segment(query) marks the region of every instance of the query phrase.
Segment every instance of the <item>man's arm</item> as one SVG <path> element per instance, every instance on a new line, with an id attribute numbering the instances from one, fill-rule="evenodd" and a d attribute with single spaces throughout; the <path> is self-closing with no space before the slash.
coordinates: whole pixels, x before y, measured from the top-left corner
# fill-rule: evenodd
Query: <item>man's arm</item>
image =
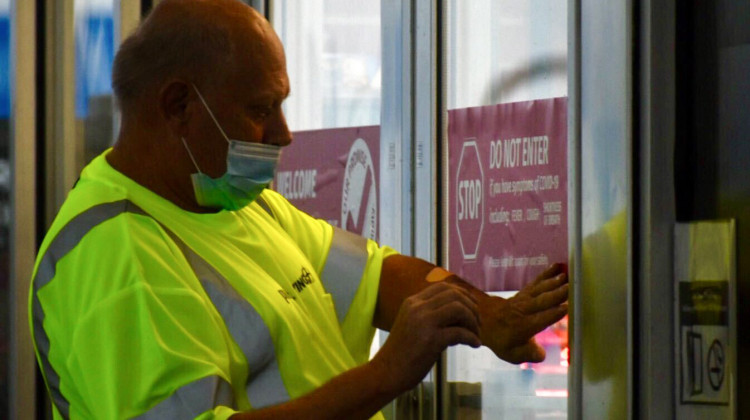
<path id="1" fill-rule="evenodd" d="M 553 264 L 510 299 L 490 296 L 472 286 L 457 276 L 423 260 L 401 255 L 393 255 L 384 260 L 381 278 L 377 306 L 373 324 L 380 329 L 389 330 L 404 299 L 426 288 L 432 284 L 443 282 L 456 285 L 467 291 L 477 301 L 480 320 L 480 337 L 482 344 L 493 350 L 497 356 L 511 363 L 532 362 L 541 362 L 545 356 L 544 349 L 535 342 L 534 336 L 548 326 L 559 320 L 567 314 L 568 283 L 563 264 Z"/>
<path id="2" fill-rule="evenodd" d="M 476 347 L 480 346 L 478 309 L 477 302 L 470 292 L 459 286 L 444 282 L 421 290 L 403 299 L 397 312 L 391 320 L 391 334 L 383 347 L 370 362 L 342 374 L 310 393 L 286 403 L 252 412 L 236 414 L 233 419 L 255 420 L 264 419 L 367 419 L 400 394 L 416 386 L 427 373 L 445 348 L 452 345 L 464 344 Z"/>
<path id="3" fill-rule="evenodd" d="M 544 360 L 544 351 L 533 339 L 534 335 L 567 314 L 567 279 L 560 264 L 553 265 L 511 299 L 488 296 L 451 273 L 435 271 L 436 266 L 419 259 L 394 254 L 385 259 L 381 275 L 377 308 L 373 322 L 376 327 L 391 331 L 385 344 L 371 361 L 336 377 L 313 392 L 284 404 L 248 413 L 240 413 L 231 418 L 248 420 L 290 418 L 325 419 L 367 419 L 395 397 L 417 385 L 427 373 L 446 347 L 462 343 L 476 348 L 481 344 L 488 346 L 501 358 L 514 363 Z"/>

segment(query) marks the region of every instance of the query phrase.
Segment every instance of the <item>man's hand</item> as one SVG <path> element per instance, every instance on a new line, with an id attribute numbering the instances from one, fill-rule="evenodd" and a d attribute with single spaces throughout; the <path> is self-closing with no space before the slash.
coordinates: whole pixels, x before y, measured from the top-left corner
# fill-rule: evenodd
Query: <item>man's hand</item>
<path id="1" fill-rule="evenodd" d="M 483 344 L 492 350 L 499 357 L 511 363 L 540 362 L 545 359 L 545 350 L 533 339 L 535 335 L 567 315 L 568 280 L 561 264 L 554 264 L 537 277 L 536 280 L 526 286 L 510 299 L 483 295 L 479 300 L 481 323 L 480 336 Z"/>
<path id="2" fill-rule="evenodd" d="M 475 297 L 458 285 L 446 283 L 439 283 L 430 286 L 404 300 L 396 317 L 386 342 L 371 362 L 383 370 L 385 380 L 389 382 L 386 386 L 396 390 L 400 393 L 412 388 L 424 377 L 446 347 L 458 344 L 465 344 L 479 348 L 479 309 Z"/>
<path id="3" fill-rule="evenodd" d="M 404 318 L 404 302 L 411 299 L 410 306 L 415 306 L 417 297 L 436 286 L 446 287 L 451 285 L 460 288 L 472 298 L 480 319 L 479 335 L 482 344 L 492 349 L 497 356 L 512 363 L 539 362 L 545 358 L 544 349 L 533 340 L 535 335 L 567 314 L 568 282 L 567 275 L 563 274 L 564 264 L 554 264 L 510 299 L 489 296 L 455 275 L 450 275 L 436 283 L 427 280 L 429 273 L 436 269 L 434 265 L 416 258 L 400 255 L 394 255 L 385 259 L 381 275 L 378 302 L 373 325 L 379 328 L 393 331 L 398 318 Z M 393 339 L 393 343 L 405 343 L 405 351 L 414 352 L 411 348 L 417 340 L 416 336 L 409 335 L 405 338 Z M 435 327 L 421 332 L 422 325 L 417 322 L 418 329 L 410 323 L 409 330 L 417 331 L 409 334 L 435 334 Z M 437 355 L 432 355 L 423 363 L 428 364 L 437 359 Z M 425 340 L 424 335 L 418 340 Z M 423 371 L 427 373 L 428 365 Z"/>

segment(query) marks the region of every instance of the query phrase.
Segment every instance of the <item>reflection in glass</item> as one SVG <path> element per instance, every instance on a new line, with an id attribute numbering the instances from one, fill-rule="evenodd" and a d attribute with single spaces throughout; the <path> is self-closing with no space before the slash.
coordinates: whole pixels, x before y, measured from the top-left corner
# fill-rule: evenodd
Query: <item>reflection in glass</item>
<path id="1" fill-rule="evenodd" d="M 587 418 L 628 419 L 628 332 L 626 327 L 629 323 L 628 304 L 628 248 L 629 224 L 627 215 L 629 166 L 628 137 L 630 99 L 628 85 L 629 74 L 628 29 L 628 1 L 605 2 L 583 1 L 581 7 L 581 159 L 581 197 L 582 267 L 580 280 L 582 300 L 579 325 L 582 349 L 582 417 Z M 594 400 L 597 404 L 585 404 Z"/>
<path id="2" fill-rule="evenodd" d="M 287 58 L 287 67 L 291 84 L 291 95 L 285 103 L 285 115 L 292 131 L 340 127 L 374 125 L 380 124 L 381 58 L 380 15 L 380 2 L 367 0 L 327 0 L 323 1 L 279 0 L 274 3 L 273 24 L 284 45 Z"/>
<path id="3" fill-rule="evenodd" d="M 474 0 L 470 1 L 450 0 L 447 7 L 448 77 L 447 108 L 453 109 L 567 96 L 567 3 L 562 1 Z"/>
<path id="4" fill-rule="evenodd" d="M 0 418 L 6 416 L 9 411 L 9 385 L 10 337 L 10 304 L 9 300 L 10 290 L 10 192 L 11 171 L 9 158 L 10 140 L 10 118 L 11 114 L 10 85 L 10 0 L 0 0 Z"/>
<path id="5" fill-rule="evenodd" d="M 512 419 L 567 418 L 567 376 L 569 363 L 568 326 L 567 317 L 536 336 L 536 340 L 546 350 L 546 361 L 537 364 L 525 363 L 518 365 L 507 363 L 496 357 L 493 352 L 485 347 L 476 350 L 466 346 L 457 346 L 448 349 L 447 378 L 450 389 L 459 393 L 451 396 L 451 405 L 448 418 L 495 418 Z M 495 292 L 491 294 L 507 298 L 512 296 L 515 292 Z"/>
<path id="6" fill-rule="evenodd" d="M 75 38 L 76 110 L 77 130 L 79 141 L 83 142 L 83 163 L 86 164 L 112 144 L 114 139 L 113 128 L 113 115 L 114 105 L 111 84 L 111 76 L 114 53 L 114 29 L 113 20 L 114 0 L 75 0 Z"/>
<path id="7" fill-rule="evenodd" d="M 446 14 L 446 52 L 447 110 L 567 96 L 567 2 L 554 2 L 506 0 L 448 0 Z M 475 350 L 463 345 L 451 348 L 447 352 L 447 372 L 448 390 L 451 396 L 447 418 L 495 418 L 512 419 L 567 418 L 569 348 L 567 317 L 538 335 L 536 339 L 546 349 L 547 357 L 544 363 L 513 365 L 500 360 L 487 347 Z M 511 297 L 515 292 L 496 292 L 500 297 Z"/>

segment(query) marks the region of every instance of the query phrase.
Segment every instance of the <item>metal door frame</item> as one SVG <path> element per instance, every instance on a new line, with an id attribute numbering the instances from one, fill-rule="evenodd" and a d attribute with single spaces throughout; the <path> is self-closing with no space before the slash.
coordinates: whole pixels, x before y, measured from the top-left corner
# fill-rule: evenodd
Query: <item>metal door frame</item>
<path id="1" fill-rule="evenodd" d="M 35 389 L 36 385 L 35 360 L 30 334 L 27 302 L 36 248 L 36 67 L 36 5 L 33 1 L 11 0 L 11 51 L 10 58 L 11 115 L 10 136 L 11 187 L 10 201 L 11 207 L 10 254 L 10 290 L 9 299 L 10 317 L 9 404 L 9 414 L 11 418 L 34 418 L 36 411 Z"/>
<path id="2" fill-rule="evenodd" d="M 664 310 L 673 306 L 673 257 L 674 253 L 673 228 L 676 220 L 674 170 L 676 91 L 676 60 L 674 46 L 676 35 L 676 0 L 641 0 L 637 10 L 636 23 L 637 42 L 634 46 L 638 60 L 633 70 L 638 75 L 636 88 L 638 101 L 634 104 L 638 117 L 635 129 L 637 160 L 632 171 L 638 173 L 639 195 L 634 198 L 639 220 L 637 230 L 639 253 L 633 264 L 637 266 L 637 312 L 635 338 L 638 343 L 636 368 L 639 380 L 631 390 L 637 403 L 633 408 L 634 417 L 646 419 L 674 418 L 674 385 L 675 373 L 672 350 L 675 342 L 672 310 Z"/>
<path id="3" fill-rule="evenodd" d="M 673 229 L 675 217 L 674 169 L 675 125 L 675 0 L 619 0 L 619 5 L 625 8 L 626 39 L 613 54 L 620 54 L 627 62 L 627 80 L 625 86 L 628 104 L 623 116 L 629 131 L 624 135 L 628 183 L 627 200 L 628 221 L 626 229 L 628 250 L 627 325 L 612 328 L 627 327 L 627 395 L 614 397 L 626 398 L 627 418 L 661 419 L 674 417 L 674 366 L 671 355 L 674 338 L 672 311 L 663 309 L 673 306 Z M 588 3 L 584 0 L 569 0 L 569 125 L 571 181 L 570 189 L 571 269 L 574 277 L 571 306 L 571 356 L 569 418 L 584 418 L 583 399 L 586 388 L 582 370 L 586 349 L 580 335 L 582 307 L 591 296 L 583 297 L 581 283 L 583 279 L 581 247 L 583 243 L 582 227 L 582 121 L 587 118 L 582 107 L 581 92 L 588 79 L 596 76 L 598 62 L 609 60 L 607 56 L 591 57 L 586 61 L 582 60 L 584 42 L 591 42 L 581 30 L 585 17 L 592 18 L 583 7 Z M 596 36 L 612 36 L 611 32 Z"/>

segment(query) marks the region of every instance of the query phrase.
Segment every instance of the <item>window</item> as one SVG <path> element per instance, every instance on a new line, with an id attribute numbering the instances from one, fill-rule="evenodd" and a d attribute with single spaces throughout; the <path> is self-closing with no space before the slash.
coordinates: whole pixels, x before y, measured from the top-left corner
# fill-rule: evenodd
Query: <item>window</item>
<path id="1" fill-rule="evenodd" d="M 294 131 L 341 127 L 376 125 L 380 124 L 381 69 L 380 2 L 364 0 L 329 0 L 323 1 L 281 0 L 274 2 L 273 24 L 284 45 L 287 58 L 287 66 L 291 84 L 291 95 L 285 103 L 285 113 L 290 129 Z"/>
<path id="2" fill-rule="evenodd" d="M 448 111 L 448 178 L 444 188 L 448 193 L 448 263 L 451 270 L 465 275 L 488 293 L 508 298 L 551 262 L 567 262 L 567 196 L 565 178 L 567 174 L 567 131 L 565 99 L 567 92 L 567 2 L 501 0 L 449 1 L 446 5 L 446 107 Z M 446 375 L 452 397 L 448 418 L 480 415 L 484 418 L 565 418 L 567 414 L 568 335 L 566 318 L 539 334 L 536 339 L 546 349 L 547 357 L 544 363 L 513 365 L 498 359 L 488 348 L 474 349 L 464 346 L 449 348 Z M 536 153 L 527 155 L 536 158 L 518 166 L 502 159 L 497 151 L 504 142 L 539 138 L 539 144 L 547 144 L 547 135 L 558 151 L 554 156 Z M 506 183 L 559 176 L 559 182 L 549 184 L 557 190 L 554 198 L 533 192 L 505 194 Z M 553 231 L 560 245 L 548 250 L 538 244 L 523 244 L 525 236 L 545 236 L 550 222 L 565 226 Z M 462 191 L 474 193 L 463 196 L 455 186 L 475 185 Z M 513 133 L 497 137 L 495 133 Z"/>
<path id="3" fill-rule="evenodd" d="M 75 0 L 75 103 L 75 113 L 78 123 L 76 129 L 77 136 L 83 143 L 83 164 L 86 164 L 99 154 L 111 146 L 114 140 L 113 116 L 114 104 L 111 82 L 112 67 L 114 54 L 114 22 L 113 18 L 114 0 Z"/>

